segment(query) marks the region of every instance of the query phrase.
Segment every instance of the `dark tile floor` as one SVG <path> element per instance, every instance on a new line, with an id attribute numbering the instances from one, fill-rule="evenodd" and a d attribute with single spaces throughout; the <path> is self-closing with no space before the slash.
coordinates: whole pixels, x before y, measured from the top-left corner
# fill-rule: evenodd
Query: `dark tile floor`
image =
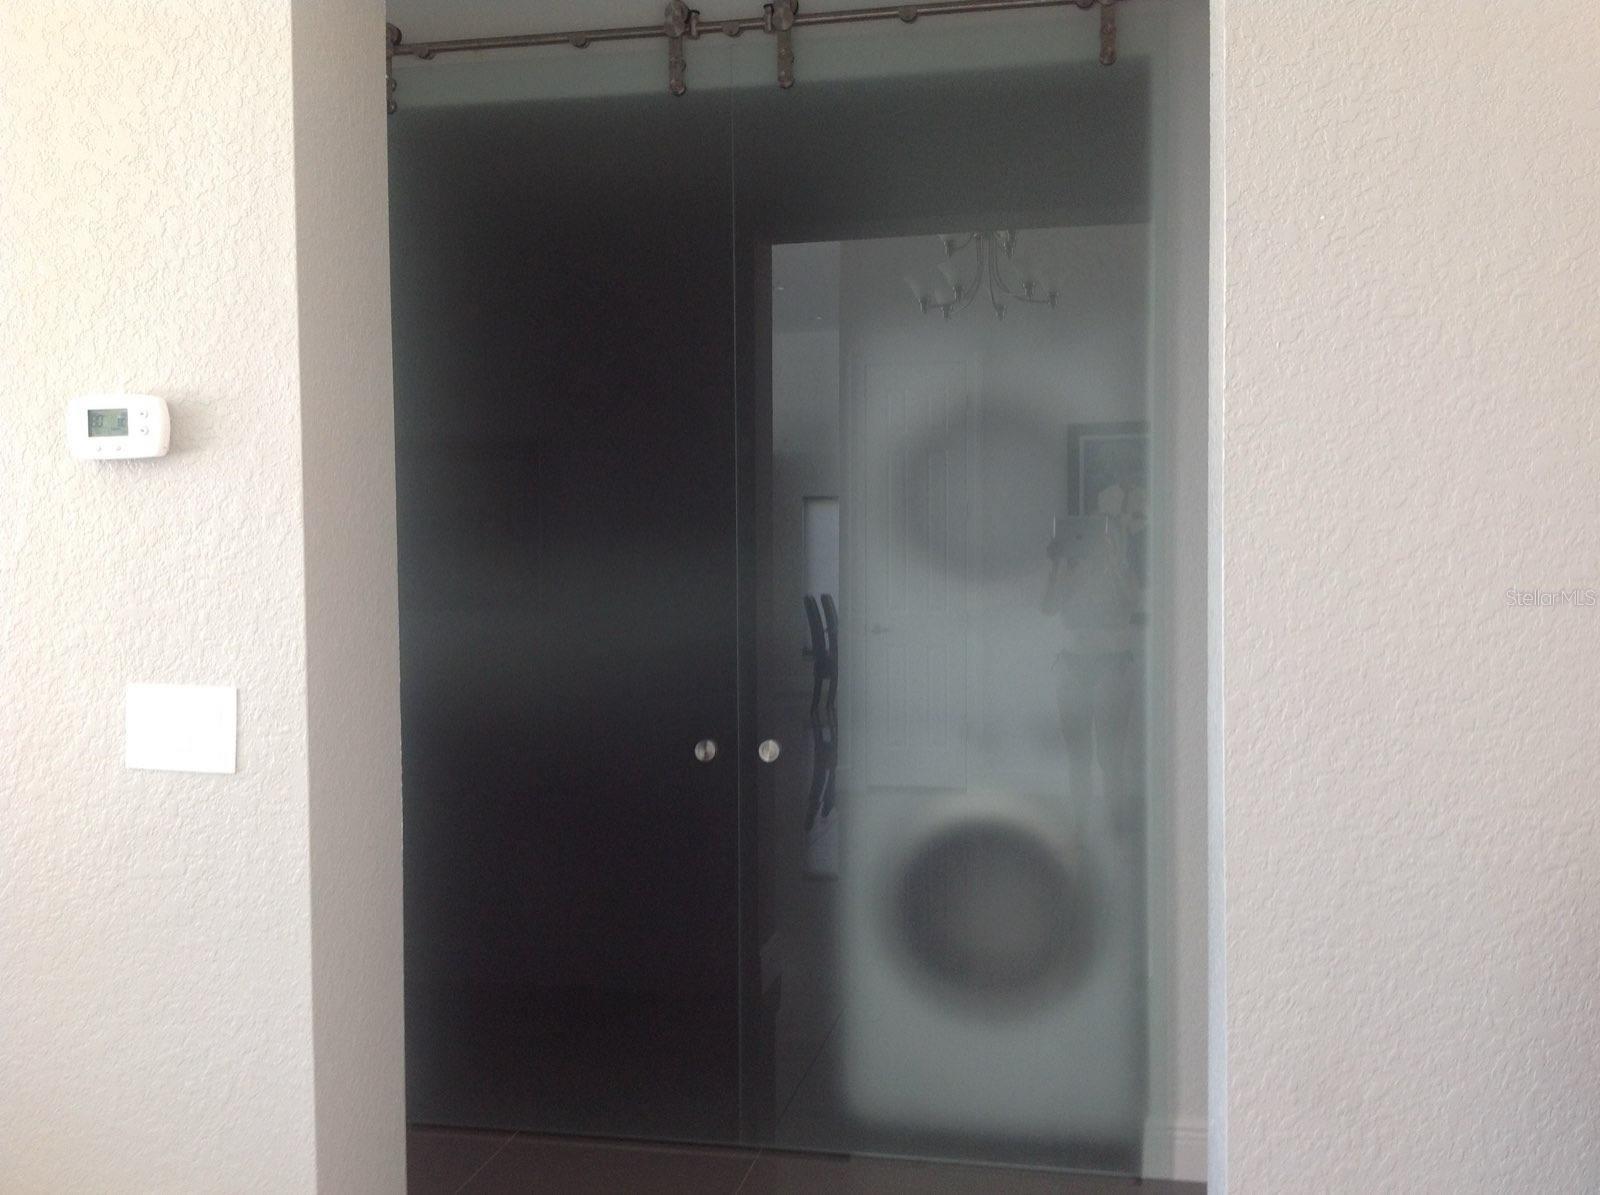
<path id="1" fill-rule="evenodd" d="M 499 1195 L 701 1195 L 805 1195 L 812 1192 L 845 1195 L 1203 1195 L 1204 1185 L 985 1167 L 718 1148 L 673 1147 L 450 1129 L 412 1128 L 407 1144 L 410 1195 Z"/>

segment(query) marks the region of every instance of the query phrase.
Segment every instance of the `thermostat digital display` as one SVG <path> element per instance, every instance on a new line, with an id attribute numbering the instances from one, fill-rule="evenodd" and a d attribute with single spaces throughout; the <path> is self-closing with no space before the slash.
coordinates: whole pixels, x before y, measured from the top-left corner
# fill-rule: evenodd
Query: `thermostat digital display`
<path id="1" fill-rule="evenodd" d="M 128 411 L 125 407 L 118 409 L 92 409 L 87 412 L 88 422 L 88 437 L 112 436 L 126 436 L 128 432 Z"/>
<path id="2" fill-rule="evenodd" d="M 166 401 L 157 396 L 135 395 L 97 395 L 77 398 L 70 401 L 67 416 L 67 433 L 71 454 L 78 459 L 133 459 L 166 456 L 170 440 L 170 416 Z"/>

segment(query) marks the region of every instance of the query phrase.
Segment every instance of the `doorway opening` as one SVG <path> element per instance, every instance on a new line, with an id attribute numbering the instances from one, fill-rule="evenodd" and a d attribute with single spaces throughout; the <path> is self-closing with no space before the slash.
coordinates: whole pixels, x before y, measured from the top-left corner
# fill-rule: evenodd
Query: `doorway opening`
<path id="1" fill-rule="evenodd" d="M 405 766 L 408 1105 L 417 1124 L 1148 1174 L 1174 994 L 1162 975 L 1171 851 L 1168 693 L 1177 612 L 1172 545 L 1205 529 L 1181 518 L 1170 467 L 1181 426 L 1163 384 L 1173 223 L 1163 207 L 1164 41 L 1128 30 L 1115 72 L 1024 24 L 905 40 L 820 36 L 794 91 L 770 88 L 762 47 L 729 44 L 680 99 L 659 96 L 645 55 L 605 59 L 603 84 L 556 70 L 514 101 L 403 106 L 390 127 Z"/>

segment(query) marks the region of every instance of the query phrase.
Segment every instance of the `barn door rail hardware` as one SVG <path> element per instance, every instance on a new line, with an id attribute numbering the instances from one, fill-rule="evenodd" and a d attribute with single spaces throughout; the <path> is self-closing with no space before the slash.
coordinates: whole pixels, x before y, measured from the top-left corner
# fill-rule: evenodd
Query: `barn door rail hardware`
<path id="1" fill-rule="evenodd" d="M 680 96 L 687 92 L 688 59 L 686 44 L 717 33 L 733 39 L 747 32 L 767 34 L 774 38 L 777 86 L 789 90 L 796 82 L 795 30 L 816 26 L 853 25 L 894 20 L 908 26 L 923 18 L 1056 8 L 1099 9 L 1100 63 L 1109 66 L 1117 60 L 1116 0 L 928 0 L 924 2 L 822 11 L 802 11 L 799 0 L 771 0 L 757 16 L 708 20 L 684 0 L 668 0 L 662 21 L 657 24 L 465 38 L 407 43 L 397 25 L 386 26 L 386 50 L 388 111 L 396 111 L 394 58 L 407 56 L 426 62 L 446 54 L 557 46 L 584 49 L 596 43 L 664 39 L 667 44 L 667 87 L 670 94 Z"/>

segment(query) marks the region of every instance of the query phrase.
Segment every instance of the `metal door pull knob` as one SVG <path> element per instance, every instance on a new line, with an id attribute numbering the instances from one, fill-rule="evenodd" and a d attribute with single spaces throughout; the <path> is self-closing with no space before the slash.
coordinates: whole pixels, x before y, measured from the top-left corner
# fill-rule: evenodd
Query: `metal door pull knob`
<path id="1" fill-rule="evenodd" d="M 762 762 L 770 764 L 777 760 L 781 752 L 781 745 L 776 739 L 766 739 L 758 747 L 758 755 Z"/>
<path id="2" fill-rule="evenodd" d="M 703 739 L 696 744 L 694 748 L 695 759 L 703 763 L 709 763 L 714 759 L 717 753 L 717 743 L 711 739 Z"/>

